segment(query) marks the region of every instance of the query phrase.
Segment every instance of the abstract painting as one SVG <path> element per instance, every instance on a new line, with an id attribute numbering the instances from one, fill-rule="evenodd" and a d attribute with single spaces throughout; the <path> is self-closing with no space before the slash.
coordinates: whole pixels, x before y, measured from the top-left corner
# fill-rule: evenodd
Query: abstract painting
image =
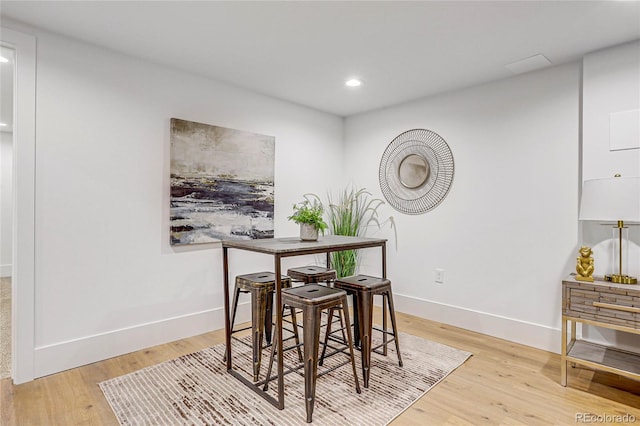
<path id="1" fill-rule="evenodd" d="M 225 239 L 251 239 L 274 238 L 274 167 L 275 137 L 172 118 L 170 134 L 171 154 L 170 240 L 172 245 L 209 243 Z"/>

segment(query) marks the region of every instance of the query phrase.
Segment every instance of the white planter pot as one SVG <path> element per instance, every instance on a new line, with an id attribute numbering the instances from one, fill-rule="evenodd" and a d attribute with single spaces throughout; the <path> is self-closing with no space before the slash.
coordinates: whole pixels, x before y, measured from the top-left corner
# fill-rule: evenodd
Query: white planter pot
<path id="1" fill-rule="evenodd" d="M 300 236 L 301 240 L 306 241 L 316 241 L 318 238 L 318 229 L 316 229 L 313 225 L 301 223 L 300 226 Z"/>

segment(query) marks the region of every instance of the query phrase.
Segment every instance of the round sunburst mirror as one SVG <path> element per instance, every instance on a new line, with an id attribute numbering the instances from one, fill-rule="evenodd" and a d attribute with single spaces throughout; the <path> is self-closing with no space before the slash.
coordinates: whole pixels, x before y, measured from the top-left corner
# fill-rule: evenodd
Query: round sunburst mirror
<path id="1" fill-rule="evenodd" d="M 453 181 L 454 169 L 453 156 L 449 147 L 442 137 L 434 132 L 424 129 L 414 129 L 403 133 L 396 137 L 387 147 L 380 162 L 379 177 L 381 189 L 386 199 L 392 207 L 401 212 L 409 214 L 418 214 L 426 212 L 436 207 L 446 196 Z"/>

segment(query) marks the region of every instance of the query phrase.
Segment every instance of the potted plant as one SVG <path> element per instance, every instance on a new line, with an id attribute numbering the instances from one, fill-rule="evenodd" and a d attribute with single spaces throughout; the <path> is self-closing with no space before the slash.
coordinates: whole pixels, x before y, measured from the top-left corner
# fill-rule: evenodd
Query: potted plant
<path id="1" fill-rule="evenodd" d="M 305 201 L 293 205 L 294 214 L 287 218 L 300 225 L 300 238 L 304 241 L 316 241 L 318 238 L 318 232 L 322 230 L 322 234 L 327 229 L 328 225 L 323 219 L 324 210 L 322 204 L 315 200 L 312 204 L 307 198 Z"/>

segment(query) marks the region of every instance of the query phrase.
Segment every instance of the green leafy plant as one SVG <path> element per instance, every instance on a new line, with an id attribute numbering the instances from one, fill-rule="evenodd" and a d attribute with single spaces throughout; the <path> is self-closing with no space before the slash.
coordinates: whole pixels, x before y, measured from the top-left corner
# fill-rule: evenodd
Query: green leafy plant
<path id="1" fill-rule="evenodd" d="M 328 215 L 330 232 L 335 235 L 356 236 L 364 236 L 368 227 L 374 225 L 380 229 L 377 210 L 385 202 L 380 199 L 372 198 L 372 194 L 364 189 L 356 189 L 351 187 L 344 190 L 335 198 L 328 196 L 329 202 Z M 359 259 L 359 253 L 356 249 L 331 253 L 332 266 L 336 271 L 338 277 L 343 277 L 355 274 Z"/>
<path id="2" fill-rule="evenodd" d="M 314 200 L 313 204 L 308 198 L 301 202 L 293 205 L 294 214 L 287 218 L 298 224 L 307 224 L 311 225 L 316 229 L 320 231 L 324 234 L 324 232 L 328 227 L 327 223 L 323 220 L 324 209 L 323 206 L 319 200 Z"/>

